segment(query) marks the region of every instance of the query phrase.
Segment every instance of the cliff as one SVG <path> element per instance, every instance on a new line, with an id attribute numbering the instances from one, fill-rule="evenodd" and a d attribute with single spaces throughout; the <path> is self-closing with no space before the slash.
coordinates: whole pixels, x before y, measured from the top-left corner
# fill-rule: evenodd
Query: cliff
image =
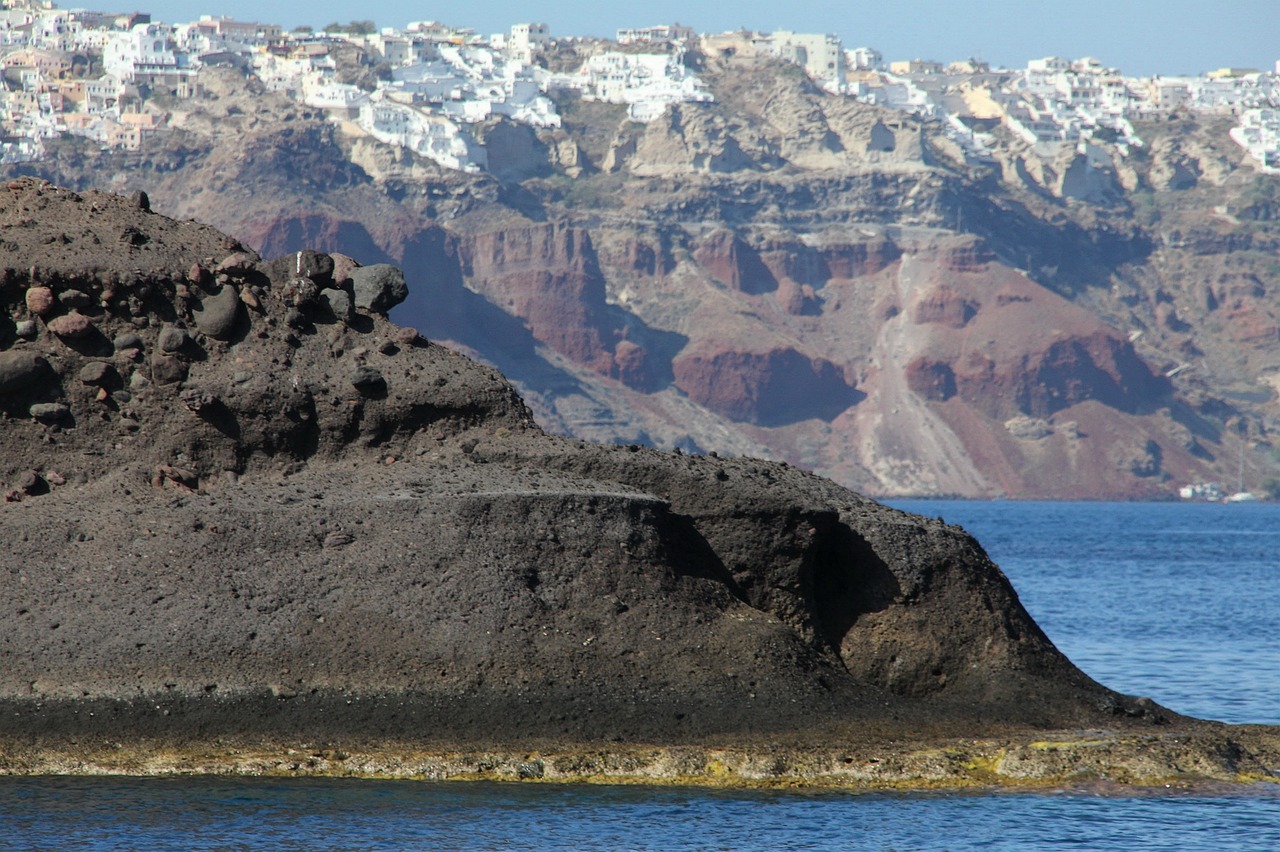
<path id="1" fill-rule="evenodd" d="M 116 189 L 146 188 L 160 210 L 212 222 L 268 256 L 309 248 L 398 264 L 420 284 L 394 316 L 499 368 L 518 386 L 540 425 L 557 433 L 606 442 L 766 456 L 795 464 L 872 493 L 1059 498 L 1169 498 L 1188 481 L 1237 482 L 1258 490 L 1279 475 L 1272 438 L 1280 309 L 1272 283 L 1277 179 L 1252 171 L 1220 122 L 1180 117 L 1137 128 L 1149 145 L 1126 152 L 1100 141 L 1091 157 L 1002 136 L 990 162 L 968 162 L 935 124 L 819 91 L 792 67 L 769 60 L 707 59 L 700 73 L 717 102 L 679 105 L 647 126 L 627 121 L 619 106 L 565 100 L 563 129 L 537 131 L 501 120 L 481 129 L 492 146 L 492 175 L 464 176 L 347 131 L 228 69 L 209 69 L 196 99 L 173 104 L 174 134 L 143 155 L 112 154 L 65 142 L 46 163 L 17 167 L 84 189 L 111 173 Z"/>

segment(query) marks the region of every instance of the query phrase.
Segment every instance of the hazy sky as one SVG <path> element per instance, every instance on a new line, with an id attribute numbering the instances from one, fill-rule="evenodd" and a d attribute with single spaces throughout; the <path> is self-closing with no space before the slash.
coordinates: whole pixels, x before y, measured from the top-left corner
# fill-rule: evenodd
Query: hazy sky
<path id="1" fill-rule="evenodd" d="M 617 28 L 680 22 L 703 32 L 741 28 L 836 33 L 847 47 L 868 46 L 878 49 L 887 60 L 920 58 L 950 61 L 976 56 L 997 65 L 1019 67 L 1032 58 L 1056 54 L 1071 58 L 1092 55 L 1130 75 L 1193 74 L 1229 65 L 1272 70 L 1280 56 L 1280 0 L 850 0 L 842 3 L 829 0 L 740 0 L 736 3 L 677 0 L 649 0 L 639 5 L 583 0 L 440 0 L 436 2 L 404 2 L 400 0 L 272 0 L 135 0 L 138 7 L 165 22 L 182 22 L 208 13 L 293 27 L 304 23 L 318 28 L 336 20 L 372 19 L 380 26 L 402 26 L 412 20 L 436 20 L 486 33 L 504 31 L 515 22 L 538 21 L 549 24 L 553 35 L 612 35 Z M 131 4 L 62 0 L 61 7 L 122 8 Z"/>

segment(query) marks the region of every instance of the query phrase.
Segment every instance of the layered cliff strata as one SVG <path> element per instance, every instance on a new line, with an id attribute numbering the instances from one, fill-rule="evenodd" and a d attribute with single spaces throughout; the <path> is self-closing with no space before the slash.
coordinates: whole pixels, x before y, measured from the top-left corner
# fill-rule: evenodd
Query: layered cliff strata
<path id="1" fill-rule="evenodd" d="M 174 114 L 175 133 L 145 157 L 90 152 L 76 142 L 52 146 L 52 160 L 29 167 L 85 187 L 110 174 L 118 187 L 145 186 L 165 211 L 211 220 L 269 257 L 309 247 L 398 264 L 420 283 L 394 316 L 501 368 L 520 389 L 539 422 L 553 431 L 605 441 L 769 455 L 875 493 L 1068 498 L 1168 498 L 1185 482 L 1237 479 L 1241 458 L 1251 488 L 1275 477 L 1270 414 L 1280 367 L 1275 361 L 1274 178 L 1252 173 L 1223 128 L 1179 118 L 1138 128 L 1150 149 L 1109 153 L 1113 163 L 1082 167 L 1074 148 L 1029 147 L 1000 136 L 991 162 L 967 162 L 931 123 L 821 92 L 783 64 L 710 60 L 702 73 L 718 102 L 680 106 L 650 125 L 631 124 L 615 106 L 583 103 L 565 111 L 565 127 L 542 133 L 501 123 L 489 128 L 501 165 L 492 176 L 465 176 L 351 134 L 227 69 L 211 70 L 201 92 Z"/>

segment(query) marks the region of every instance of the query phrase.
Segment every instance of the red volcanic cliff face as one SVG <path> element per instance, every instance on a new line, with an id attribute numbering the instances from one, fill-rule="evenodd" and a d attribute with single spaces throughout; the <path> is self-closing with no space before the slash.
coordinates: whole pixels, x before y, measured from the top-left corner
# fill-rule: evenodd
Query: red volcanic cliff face
<path id="1" fill-rule="evenodd" d="M 612 226 L 601 232 L 564 223 L 525 223 L 486 232 L 459 233 L 406 220 L 386 221 L 375 236 L 355 224 L 319 215 L 304 215 L 258 227 L 257 236 L 267 255 L 297 239 L 323 248 L 400 262 L 414 285 L 401 316 L 417 326 L 487 353 L 514 376 L 541 346 L 564 358 L 585 396 L 576 403 L 598 420 L 593 432 L 572 408 L 555 413 L 559 383 L 528 390 L 550 419 L 593 439 L 648 436 L 656 442 L 757 453 L 761 448 L 859 487 L 882 493 L 1017 494 L 1027 496 L 1148 495 L 1165 480 L 1197 478 L 1196 438 L 1184 427 L 1150 419 L 1169 404 L 1170 382 L 1141 358 L 1125 335 L 999 262 L 979 240 L 949 237 L 918 245 L 860 233 L 852 241 L 723 228 L 693 237 L 677 228 Z M 1234 306 L 1226 286 L 1205 296 L 1223 316 Z M 1088 488 L 1064 491 L 1063 480 L 1089 480 Z"/>
<path id="2" fill-rule="evenodd" d="M 677 266 L 671 251 L 668 238 L 662 233 L 642 231 L 637 229 L 625 234 L 622 238 L 609 241 L 605 247 L 596 246 L 598 266 L 624 273 L 632 273 L 651 278 L 669 275 Z"/>
<path id="3" fill-rule="evenodd" d="M 732 289 L 746 294 L 757 295 L 775 291 L 782 283 L 818 287 L 832 279 L 848 280 L 877 273 L 897 260 L 901 252 L 893 243 L 883 239 L 849 243 L 834 243 L 812 246 L 800 239 L 776 234 L 766 236 L 748 243 L 740 234 L 728 229 L 717 229 L 699 240 L 693 252 L 694 259 L 706 272 Z"/>
<path id="4" fill-rule="evenodd" d="M 727 351 L 695 352 L 678 356 L 673 364 L 676 385 L 697 403 L 732 420 L 768 426 L 777 426 L 813 418 L 830 420 L 858 401 L 861 395 L 852 384 L 846 381 L 840 367 L 824 359 L 808 357 L 793 349 L 777 348 L 765 352 Z"/>
<path id="5" fill-rule="evenodd" d="M 918 324 L 934 323 L 956 329 L 963 328 L 974 316 L 978 311 L 979 303 L 973 299 L 967 298 L 946 286 L 926 294 L 915 304 L 912 314 L 912 320 Z"/>
<path id="6" fill-rule="evenodd" d="M 798 283 L 818 286 L 832 279 L 852 279 L 877 273 L 896 261 L 901 255 L 899 248 L 890 241 L 880 238 L 851 243 L 829 242 L 814 247 L 803 241 L 773 236 L 764 240 L 758 250 L 761 260 L 778 280 L 788 279 Z"/>
<path id="7" fill-rule="evenodd" d="M 735 291 L 757 295 L 777 290 L 778 282 L 774 274 L 763 262 L 759 253 L 732 231 L 722 229 L 713 232 L 700 241 L 693 253 L 695 261 L 709 274 Z"/>
<path id="8" fill-rule="evenodd" d="M 457 237 L 457 252 L 460 272 L 469 287 L 506 312 L 522 319 L 535 339 L 581 366 L 639 390 L 653 389 L 657 381 L 651 359 L 643 343 L 628 339 L 630 328 L 624 313 L 607 304 L 605 281 L 588 231 L 561 223 L 512 228 Z M 661 254 L 643 251 L 638 245 L 630 263 L 658 272 L 662 267 Z"/>
<path id="9" fill-rule="evenodd" d="M 461 237 L 458 243 L 461 270 L 469 285 L 496 305 L 525 320 L 534 337 L 574 361 L 607 376 L 613 370 L 613 351 L 617 341 L 616 329 L 609 327 L 603 282 L 587 232 L 562 224 L 524 227 Z"/>
<path id="10" fill-rule="evenodd" d="M 1087 336 L 1053 341 L 1019 373 L 1014 396 L 1021 411 L 1036 416 L 1048 416 L 1086 400 L 1093 400 L 1121 412 L 1140 414 L 1149 411 L 1167 399 L 1171 389 L 1169 383 L 1140 359 L 1129 342 L 1106 330 L 1100 330 Z"/>
<path id="11" fill-rule="evenodd" d="M 974 265 L 980 252 L 948 251 L 938 257 L 933 278 L 916 286 L 914 302 L 908 312 L 909 322 L 928 331 L 912 335 L 920 349 L 928 351 L 906 363 L 905 373 L 910 389 L 931 401 L 944 401 L 954 396 L 989 417 L 1001 420 L 1018 415 L 1048 417 L 1089 399 L 1124 414 L 1145 414 L 1158 407 L 1172 393 L 1170 383 L 1139 356 L 1130 341 L 1077 307 L 1020 276 L 994 265 Z"/>
<path id="12" fill-rule="evenodd" d="M 980 353 L 972 353 L 949 364 L 918 360 L 909 367 L 913 388 L 932 399 L 947 399 L 954 394 L 992 418 L 1006 418 L 1021 414 L 1043 418 L 1090 399 L 1122 412 L 1140 414 L 1158 405 L 1169 394 L 1169 384 L 1136 355 L 1130 343 L 1102 330 L 1086 336 L 1045 341 L 1044 347 L 1022 353 L 1016 360 L 996 361 Z"/>
<path id="13" fill-rule="evenodd" d="M 339 252 L 364 259 L 365 263 L 372 263 L 386 256 L 365 227 L 357 222 L 321 213 L 304 213 L 297 215 L 247 223 L 237 232 L 243 241 L 255 247 L 262 256 L 272 258 L 295 251 L 301 246 L 323 252 Z"/>

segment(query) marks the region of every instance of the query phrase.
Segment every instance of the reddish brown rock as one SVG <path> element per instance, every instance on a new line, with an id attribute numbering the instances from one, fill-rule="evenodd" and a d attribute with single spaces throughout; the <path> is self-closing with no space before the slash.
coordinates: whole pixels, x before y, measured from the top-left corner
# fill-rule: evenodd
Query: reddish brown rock
<path id="1" fill-rule="evenodd" d="M 861 395 L 834 364 L 824 359 L 808 357 L 795 350 L 781 348 L 763 352 L 728 351 L 682 354 L 673 363 L 676 385 L 698 403 L 733 420 L 773 426 L 814 418 L 830 420 L 859 401 Z"/>
<path id="2" fill-rule="evenodd" d="M 187 273 L 187 279 L 203 289 L 212 285 L 214 280 L 212 272 L 206 268 L 203 264 L 197 263 L 192 264 Z"/>
<path id="3" fill-rule="evenodd" d="M 173 384 L 183 381 L 187 378 L 189 368 L 187 363 L 180 358 L 172 355 L 157 354 L 151 360 L 152 379 L 158 384 L 162 385 Z"/>
<path id="4" fill-rule="evenodd" d="M 351 287 L 351 273 L 361 265 L 352 258 L 340 253 L 331 253 L 333 267 L 331 275 L 334 286 L 341 287 Z"/>
<path id="5" fill-rule="evenodd" d="M 773 272 L 765 265 L 757 251 L 749 246 L 734 232 L 723 229 L 714 232 L 701 240 L 693 252 L 694 259 L 711 275 L 732 289 L 749 294 L 760 294 L 777 290 L 778 282 Z"/>
<path id="6" fill-rule="evenodd" d="M 215 268 L 215 272 L 235 275 L 244 275 L 257 269 L 257 259 L 245 252 L 241 251 L 232 253 L 221 260 Z"/>
<path id="7" fill-rule="evenodd" d="M 74 311 L 68 314 L 57 317 L 48 323 L 48 329 L 60 337 L 71 339 L 79 339 L 87 336 L 94 331 L 94 327 L 89 317 Z"/>
<path id="8" fill-rule="evenodd" d="M 785 279 L 779 282 L 777 297 L 780 305 L 790 314 L 797 316 L 817 316 L 821 314 L 821 304 L 813 287 L 807 284 L 799 284 L 790 279 Z"/>
<path id="9" fill-rule="evenodd" d="M 912 361 L 905 369 L 908 386 L 913 392 L 930 401 L 944 401 L 956 395 L 956 378 L 952 367 L 946 363 L 921 357 Z"/>
<path id="10" fill-rule="evenodd" d="M 36 316 L 45 317 L 56 309 L 56 302 L 52 288 L 36 286 L 27 289 L 25 297 L 25 303 L 29 311 Z"/>
<path id="11" fill-rule="evenodd" d="M 611 241 L 607 246 L 599 248 L 601 263 L 615 269 L 624 270 L 648 277 L 660 277 L 668 274 L 676 268 L 676 261 L 662 235 L 631 232 Z"/>
<path id="12" fill-rule="evenodd" d="M 980 305 L 976 300 L 962 296 L 952 289 L 944 287 L 931 292 L 915 304 L 912 314 L 913 322 L 919 324 L 934 323 L 954 328 L 963 328 L 978 312 Z"/>
<path id="13" fill-rule="evenodd" d="M 610 320 L 603 281 L 589 234 L 582 230 L 555 223 L 468 236 L 460 241 L 458 248 L 462 269 L 472 287 L 526 322 L 534 337 L 563 355 L 605 376 L 614 368 L 612 353 L 617 339 L 616 325 Z"/>
<path id="14" fill-rule="evenodd" d="M 652 378 L 650 366 L 648 362 L 648 354 L 644 348 L 629 340 L 622 340 L 616 345 L 614 358 L 616 378 L 629 387 L 638 388 L 644 388 L 652 384 Z"/>

